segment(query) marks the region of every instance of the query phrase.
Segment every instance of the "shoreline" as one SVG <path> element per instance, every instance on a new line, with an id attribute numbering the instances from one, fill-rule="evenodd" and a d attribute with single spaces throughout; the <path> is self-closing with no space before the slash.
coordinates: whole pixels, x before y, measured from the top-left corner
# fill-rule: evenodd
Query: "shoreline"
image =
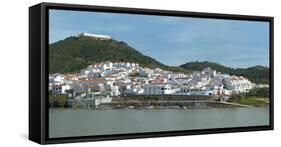
<path id="1" fill-rule="evenodd" d="M 79 109 L 100 110 L 175 110 L 175 109 L 180 110 L 184 110 L 203 109 L 223 109 L 242 108 L 257 108 L 266 107 L 270 106 L 268 104 L 256 106 L 239 104 L 235 103 L 231 103 L 227 104 L 224 103 L 225 105 L 217 106 L 199 105 L 193 106 L 195 105 L 187 106 L 170 105 L 168 106 L 156 106 L 152 105 L 148 106 L 138 106 L 136 107 L 131 105 L 125 106 L 117 105 L 119 106 L 114 106 L 107 104 L 103 104 L 97 107 L 80 107 L 82 106 L 76 107 L 72 106 L 68 107 L 50 107 L 47 109 L 74 109 L 72 110 Z M 223 103 L 221 103 L 219 104 L 223 104 Z"/>

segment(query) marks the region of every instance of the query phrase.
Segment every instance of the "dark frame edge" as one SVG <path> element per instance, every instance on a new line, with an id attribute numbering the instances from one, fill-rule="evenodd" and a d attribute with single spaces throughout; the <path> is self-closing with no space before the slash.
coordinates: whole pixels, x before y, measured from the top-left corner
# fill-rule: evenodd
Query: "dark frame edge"
<path id="1" fill-rule="evenodd" d="M 48 97 L 47 99 L 48 93 L 48 88 L 47 83 L 44 82 L 47 81 L 48 81 L 48 69 L 47 64 L 48 60 L 48 47 L 47 49 L 48 43 L 48 34 L 49 36 L 48 27 L 48 13 L 45 3 L 41 3 L 41 27 L 42 28 L 41 33 L 41 112 L 42 116 L 41 117 L 42 123 L 41 144 L 46 144 L 47 142 L 48 134 L 45 132 L 48 132 L 48 108 Z"/>
<path id="2" fill-rule="evenodd" d="M 41 82 L 40 79 L 41 73 L 40 69 L 41 65 L 40 59 L 41 49 L 41 20 L 40 22 L 41 16 L 41 4 L 38 4 L 31 7 L 29 7 L 29 132 L 28 136 L 29 140 L 31 140 L 37 143 L 41 143 L 42 130 L 41 121 L 42 114 L 41 113 L 41 99 L 40 92 L 41 94 L 40 86 Z"/>
<path id="3" fill-rule="evenodd" d="M 46 144 L 46 138 L 45 134 L 46 130 L 46 106 L 45 108 L 46 100 L 46 92 L 44 88 L 46 87 L 45 83 L 46 79 L 46 70 L 44 69 L 46 65 L 45 62 L 46 54 L 46 40 L 45 42 L 46 37 L 44 36 L 46 32 L 45 16 L 46 16 L 44 11 L 45 7 L 43 3 L 39 3 L 39 4 L 29 7 L 29 130 L 28 139 L 37 143 L 42 144 Z"/>
<path id="4" fill-rule="evenodd" d="M 87 11 L 108 12 L 118 13 L 139 14 L 147 15 L 176 16 L 185 16 L 189 15 L 189 17 L 202 18 L 226 19 L 234 20 L 263 21 L 268 21 L 272 19 L 274 18 L 271 16 L 265 16 L 251 15 L 231 14 L 214 13 L 208 12 L 198 12 L 192 11 L 172 10 L 151 9 L 145 8 L 139 8 L 127 7 L 107 6 L 95 5 L 75 4 L 59 3 L 45 2 L 40 3 L 46 7 L 64 10 L 72 10 Z"/>
<path id="5" fill-rule="evenodd" d="M 269 47 L 270 51 L 269 49 L 270 54 L 269 52 L 270 62 L 269 60 L 270 64 L 269 63 L 270 67 L 270 126 L 273 131 L 274 129 L 274 17 L 270 17 L 269 20 L 270 25 L 269 36 L 270 37 L 269 44 L 270 45 Z"/>

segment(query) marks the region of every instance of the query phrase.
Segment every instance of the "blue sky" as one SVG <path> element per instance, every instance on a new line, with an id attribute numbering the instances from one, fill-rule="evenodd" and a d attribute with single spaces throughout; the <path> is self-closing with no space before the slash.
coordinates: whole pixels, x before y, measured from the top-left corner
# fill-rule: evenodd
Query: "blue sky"
<path id="1" fill-rule="evenodd" d="M 69 36 L 84 32 L 99 34 L 109 35 L 117 40 L 126 42 L 130 45 L 144 54 L 154 58 L 159 61 L 165 64 L 174 66 L 183 64 L 187 62 L 196 61 L 211 61 L 235 68 L 240 67 L 248 67 L 256 65 L 260 65 L 269 66 L 269 23 L 267 22 L 210 19 L 179 17 L 123 14 L 112 13 L 92 12 L 76 11 L 50 10 L 49 23 L 49 39 L 51 43 L 61 40 Z"/>

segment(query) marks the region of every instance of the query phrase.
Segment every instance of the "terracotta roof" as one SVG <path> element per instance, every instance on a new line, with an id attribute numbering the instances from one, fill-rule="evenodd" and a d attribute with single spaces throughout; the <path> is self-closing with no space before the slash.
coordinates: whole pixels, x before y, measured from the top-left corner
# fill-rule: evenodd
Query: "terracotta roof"
<path id="1" fill-rule="evenodd" d="M 100 87 L 96 86 L 85 86 L 85 88 L 90 89 L 98 89 Z"/>
<path id="2" fill-rule="evenodd" d="M 230 79 L 233 80 L 246 80 L 246 78 L 242 76 L 239 77 L 235 76 L 231 76 Z"/>

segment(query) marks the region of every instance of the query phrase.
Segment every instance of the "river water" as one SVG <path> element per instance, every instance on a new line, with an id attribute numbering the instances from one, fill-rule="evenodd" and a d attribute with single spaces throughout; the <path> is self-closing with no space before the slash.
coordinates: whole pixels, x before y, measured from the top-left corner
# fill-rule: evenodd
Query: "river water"
<path id="1" fill-rule="evenodd" d="M 147 109 L 139 110 L 129 109 L 107 110 L 74 109 L 49 109 L 49 138 L 62 137 L 85 136 L 130 133 L 153 132 L 165 131 L 184 130 L 199 129 L 216 128 L 235 127 L 250 126 L 269 125 L 269 107 L 258 107 L 256 108 L 222 108 L 200 109 Z"/>

